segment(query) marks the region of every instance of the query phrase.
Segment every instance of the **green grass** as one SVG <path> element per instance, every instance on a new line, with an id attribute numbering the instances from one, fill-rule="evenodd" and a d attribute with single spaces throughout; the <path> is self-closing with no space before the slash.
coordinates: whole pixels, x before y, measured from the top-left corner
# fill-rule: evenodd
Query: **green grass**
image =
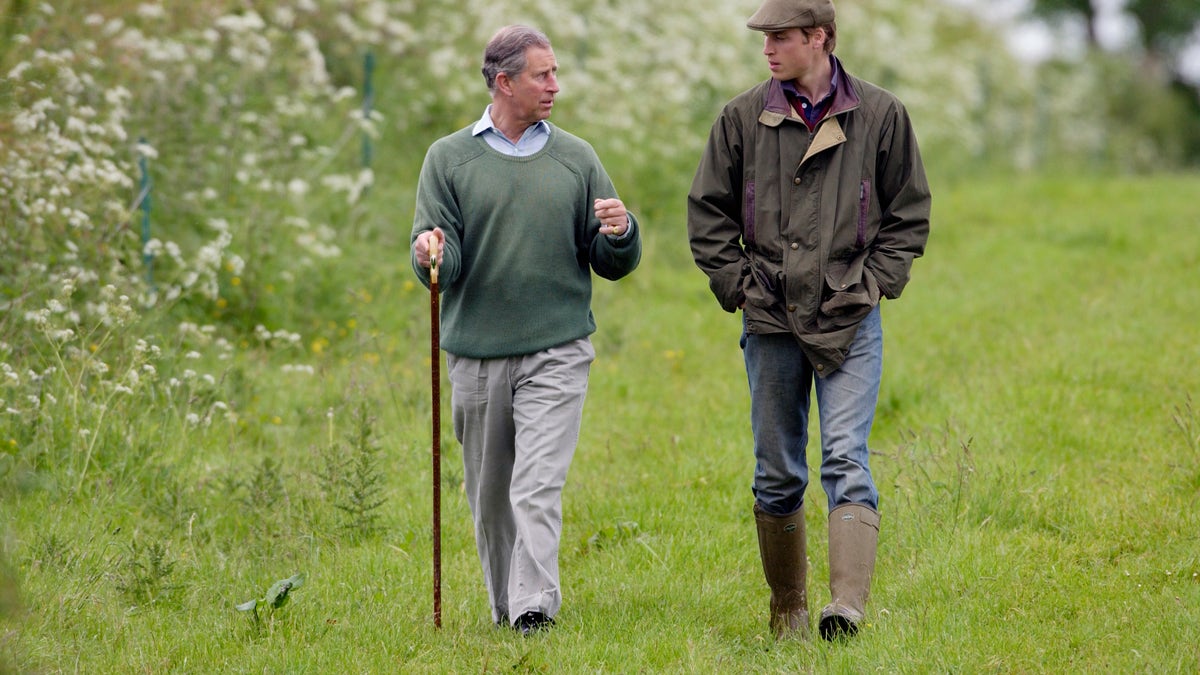
<path id="1" fill-rule="evenodd" d="M 197 430 L 130 408 L 84 478 L 52 461 L 5 479 L 3 551 L 20 592 L 0 634 L 0 653 L 15 672 L 1195 672 L 1200 666 L 1200 405 L 1196 275 L 1200 244 L 1193 202 L 1200 176 L 1117 178 L 1030 176 L 936 183 L 934 234 L 902 300 L 884 305 L 887 354 L 873 458 L 884 519 L 866 629 L 850 644 L 773 643 L 766 626 L 767 594 L 757 556 L 749 490 L 752 462 L 737 318 L 720 311 L 688 256 L 680 203 L 648 220 L 644 264 L 629 280 L 596 286 L 597 351 L 582 437 L 567 489 L 561 561 L 565 603 L 554 631 L 528 640 L 491 625 L 462 492 L 460 456 L 444 414 L 443 569 L 444 627 L 433 629 L 430 579 L 427 295 L 411 286 L 401 241 L 388 251 L 353 250 L 378 264 L 364 282 L 375 298 L 354 308 L 359 333 L 308 359 L 318 366 L 313 378 L 285 377 L 260 350 L 237 350 L 223 371 L 238 399 L 239 421 Z M 358 532 L 329 501 L 321 479 L 323 452 L 355 453 L 356 411 L 364 400 L 372 411 L 383 489 L 379 532 Z M 818 610 L 827 595 L 823 496 L 815 485 L 809 501 L 810 603 Z M 303 571 L 307 578 L 287 604 L 257 626 L 235 606 L 263 595 L 273 582 Z"/>

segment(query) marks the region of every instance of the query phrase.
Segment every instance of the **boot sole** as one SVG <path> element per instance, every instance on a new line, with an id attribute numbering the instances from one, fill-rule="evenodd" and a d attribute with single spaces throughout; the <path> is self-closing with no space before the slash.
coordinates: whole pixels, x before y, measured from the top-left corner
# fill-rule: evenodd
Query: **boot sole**
<path id="1" fill-rule="evenodd" d="M 837 615 L 831 615 L 821 619 L 819 623 L 819 632 L 822 638 L 828 641 L 833 641 L 844 638 L 850 638 L 856 635 L 858 631 L 858 625 L 854 622 L 843 616 Z"/>

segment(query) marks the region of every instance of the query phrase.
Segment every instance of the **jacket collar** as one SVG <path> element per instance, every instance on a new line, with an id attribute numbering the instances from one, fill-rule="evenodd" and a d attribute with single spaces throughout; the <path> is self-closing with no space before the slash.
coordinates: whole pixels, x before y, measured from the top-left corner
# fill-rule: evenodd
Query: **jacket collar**
<path id="1" fill-rule="evenodd" d="M 790 105 L 781 81 L 770 79 L 764 97 L 764 106 L 759 118 L 760 123 L 772 127 L 779 126 L 786 119 L 790 118 L 802 122 Z M 842 114 L 859 106 L 861 100 L 851 83 L 850 78 L 838 59 L 831 55 L 834 66 L 836 85 L 834 89 L 834 98 L 825 119 Z"/>

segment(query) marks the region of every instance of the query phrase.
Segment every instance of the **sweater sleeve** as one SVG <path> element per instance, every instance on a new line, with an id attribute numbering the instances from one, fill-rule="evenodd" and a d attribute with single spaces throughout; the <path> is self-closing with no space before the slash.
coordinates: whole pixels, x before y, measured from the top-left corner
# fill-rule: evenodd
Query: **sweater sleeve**
<path id="1" fill-rule="evenodd" d="M 597 225 L 597 233 L 592 239 L 589 252 L 589 261 L 592 268 L 600 277 L 615 281 L 631 273 L 640 263 L 641 247 L 640 225 L 633 213 L 628 213 L 630 226 L 628 236 L 618 238 L 599 234 Z"/>
<path id="2" fill-rule="evenodd" d="M 594 150 L 588 146 L 592 168 L 589 174 L 588 194 L 585 199 L 586 224 L 584 228 L 588 262 L 593 271 L 602 278 L 615 281 L 624 277 L 634 271 L 640 262 L 641 252 L 641 241 L 640 224 L 632 212 L 628 213 L 631 228 L 627 236 L 616 238 L 600 233 L 601 222 L 596 218 L 592 204 L 594 199 L 612 198 L 617 197 L 617 191 Z"/>
<path id="3" fill-rule="evenodd" d="M 443 289 L 453 284 L 461 272 L 463 220 L 462 214 L 454 194 L 451 173 L 444 150 L 446 138 L 432 144 L 427 153 L 419 176 L 413 225 L 410 237 L 410 262 L 418 278 L 426 287 L 430 287 L 430 270 L 418 264 L 413 244 L 421 233 L 441 228 L 445 236 L 443 247 L 442 263 L 439 267 L 439 288 Z"/>

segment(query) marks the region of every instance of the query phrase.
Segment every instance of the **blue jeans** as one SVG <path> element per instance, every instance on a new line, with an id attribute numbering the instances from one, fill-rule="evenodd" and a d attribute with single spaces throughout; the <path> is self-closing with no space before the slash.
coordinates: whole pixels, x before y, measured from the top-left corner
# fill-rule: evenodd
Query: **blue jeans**
<path id="1" fill-rule="evenodd" d="M 880 311 L 877 306 L 861 323 L 844 365 L 826 377 L 815 377 L 813 367 L 791 334 L 743 334 L 742 342 L 751 396 L 751 421 L 756 462 L 753 491 L 757 504 L 770 515 L 791 515 L 802 506 L 808 482 L 807 448 L 811 393 L 815 386 L 821 438 L 821 480 L 830 510 L 847 503 L 859 503 L 878 509 L 878 494 L 869 469 L 867 443 L 874 417 L 882 374 L 883 339 Z"/>

